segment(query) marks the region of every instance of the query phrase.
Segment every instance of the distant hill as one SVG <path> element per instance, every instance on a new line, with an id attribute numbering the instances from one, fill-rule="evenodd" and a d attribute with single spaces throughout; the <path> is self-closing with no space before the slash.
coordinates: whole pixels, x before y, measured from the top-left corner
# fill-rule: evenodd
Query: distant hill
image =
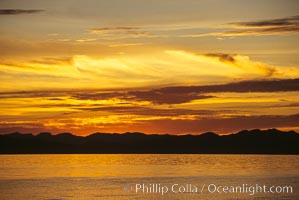
<path id="1" fill-rule="evenodd" d="M 254 129 L 256 130 L 244 130 L 234 134 L 221 136 L 211 132 L 206 133 L 199 135 L 182 135 L 178 136 L 165 134 L 166 135 L 151 135 L 140 133 L 126 133 L 122 134 L 96 133 L 86 136 L 76 136 L 69 133 L 63 133 L 55 135 L 45 132 L 38 135 L 15 133 L 0 135 L 0 154 L 72 154 L 97 153 L 102 154 L 106 153 L 121 154 L 143 154 L 147 153 L 154 154 L 241 154 L 299 154 L 299 134 L 293 131 L 285 132 L 276 129 L 262 130 Z"/>

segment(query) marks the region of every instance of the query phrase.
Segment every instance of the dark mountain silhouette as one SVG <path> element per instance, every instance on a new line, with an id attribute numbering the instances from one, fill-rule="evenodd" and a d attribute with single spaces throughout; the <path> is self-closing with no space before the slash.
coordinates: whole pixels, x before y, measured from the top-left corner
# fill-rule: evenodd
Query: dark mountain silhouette
<path id="1" fill-rule="evenodd" d="M 15 133 L 0 135 L 0 154 L 24 154 L 69 153 L 134 153 L 138 154 L 149 153 L 167 154 L 165 153 L 175 154 L 192 153 L 215 154 L 299 154 L 299 134 L 293 131 L 284 132 L 276 129 L 262 130 L 256 129 L 254 130 L 244 130 L 234 134 L 221 136 L 211 132 L 206 133 L 199 135 L 182 135 L 178 136 L 165 134 L 166 135 L 150 135 L 136 132 L 120 134 L 114 133 L 95 133 L 85 137 L 72 135 L 71 133 L 63 133 L 55 135 L 45 132 L 38 135 Z"/>

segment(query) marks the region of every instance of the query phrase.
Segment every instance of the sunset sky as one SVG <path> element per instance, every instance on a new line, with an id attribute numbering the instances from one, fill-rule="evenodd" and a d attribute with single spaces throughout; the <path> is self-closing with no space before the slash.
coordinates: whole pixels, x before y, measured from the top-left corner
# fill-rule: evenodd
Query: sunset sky
<path id="1" fill-rule="evenodd" d="M 110 0 L 0 0 L 0 133 L 21 132 L 35 134 L 44 131 L 55 133 L 70 132 L 80 135 L 85 135 L 95 132 L 116 132 L 120 133 L 137 131 L 146 133 L 197 134 L 209 131 L 225 134 L 245 129 L 256 129 L 277 128 L 283 130 L 299 130 L 299 2 L 294 0 Z"/>

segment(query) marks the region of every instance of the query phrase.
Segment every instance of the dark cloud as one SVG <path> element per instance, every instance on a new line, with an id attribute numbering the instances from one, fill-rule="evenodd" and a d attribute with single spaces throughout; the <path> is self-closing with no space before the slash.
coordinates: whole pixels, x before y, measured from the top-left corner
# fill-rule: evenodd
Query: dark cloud
<path id="1" fill-rule="evenodd" d="M 294 34 L 298 34 L 299 32 L 299 15 L 294 16 L 290 17 L 276 19 L 264 20 L 253 21 L 241 22 L 237 22 L 229 23 L 228 25 L 232 26 L 232 30 L 223 31 L 219 32 L 214 32 L 199 34 L 192 34 L 181 36 L 184 37 L 194 37 L 217 36 L 232 36 L 261 35 L 279 35 Z"/>
<path id="2" fill-rule="evenodd" d="M 197 110 L 185 109 L 167 108 L 163 109 L 153 108 L 141 106 L 96 106 L 92 107 L 78 107 L 77 109 L 81 110 L 94 111 L 100 111 L 104 112 L 106 111 L 110 113 L 119 114 L 130 114 L 146 116 L 172 116 L 191 115 L 195 115 L 199 116 L 203 115 L 208 116 L 216 113 L 217 112 L 215 111 L 205 110 Z M 234 111 L 224 110 L 226 111 L 221 110 L 221 111 L 216 111 L 220 112 L 231 113 Z"/>
<path id="3" fill-rule="evenodd" d="M 113 98 L 125 98 L 126 94 L 126 92 L 104 92 L 90 91 L 88 92 L 76 92 L 72 94 L 72 97 L 76 99 L 83 100 L 87 100 L 85 99 L 92 100 L 105 100 Z"/>
<path id="4" fill-rule="evenodd" d="M 274 79 L 272 80 L 255 80 L 223 84 L 214 85 L 192 86 L 185 86 L 167 87 L 155 89 L 139 91 L 97 91 L 93 90 L 79 91 L 35 91 L 5 92 L 0 93 L 0 99 L 7 98 L 39 98 L 43 97 L 48 98 L 59 98 L 63 96 L 68 96 L 75 99 L 82 100 L 101 100 L 114 99 L 125 100 L 122 102 L 117 100 L 117 104 L 122 105 L 128 104 L 128 102 L 141 101 L 148 101 L 154 104 L 177 104 L 189 102 L 193 100 L 212 98 L 217 97 L 210 94 L 212 93 L 229 92 L 241 93 L 258 92 L 282 92 L 299 91 L 299 79 Z"/>
<path id="5" fill-rule="evenodd" d="M 28 14 L 32 14 L 42 12 L 45 10 L 33 10 L 35 9 L 31 10 L 15 9 L 0 9 L 0 15 L 13 15 Z"/>
<path id="6" fill-rule="evenodd" d="M 207 95 L 207 93 L 230 92 L 242 93 L 255 92 L 280 92 L 295 91 L 299 91 L 299 79 L 286 79 L 284 80 L 265 80 L 247 81 L 225 84 L 214 85 L 196 86 L 186 86 L 168 87 L 157 89 L 150 90 L 146 91 L 137 91 L 128 93 L 131 97 L 140 101 L 143 100 L 152 102 L 156 104 L 176 104 L 183 103 L 198 99 L 212 98 L 216 96 Z"/>
<path id="7" fill-rule="evenodd" d="M 149 101 L 155 104 L 178 104 L 188 102 L 197 99 L 202 99 L 211 98 L 214 96 L 207 95 L 203 95 L 193 92 L 188 93 L 188 92 L 183 95 L 180 93 L 171 93 L 165 92 L 158 90 L 150 90 L 148 91 L 143 91 L 129 92 L 129 94 L 133 96 L 134 99 L 141 101 Z"/>
<path id="8" fill-rule="evenodd" d="M 233 25 L 245 27 L 274 27 L 289 26 L 298 25 L 299 19 L 299 15 L 298 15 L 296 16 L 295 16 L 284 18 L 277 19 L 265 20 L 254 21 L 244 22 L 230 23 Z"/>
<path id="9" fill-rule="evenodd" d="M 99 28 L 89 29 L 88 32 L 92 34 L 96 34 L 101 36 L 102 38 L 109 39 L 118 39 L 127 38 L 146 37 L 157 37 L 157 35 L 148 32 L 136 27 L 101 27 Z"/>
<path id="10" fill-rule="evenodd" d="M 223 32 L 224 35 L 266 35 L 277 34 L 298 33 L 299 31 L 299 15 L 295 16 L 285 18 L 266 20 L 255 21 L 243 22 L 232 23 L 230 24 L 241 28 L 245 28 L 240 30 L 235 30 Z"/>
<path id="11" fill-rule="evenodd" d="M 128 36 L 139 35 L 147 35 L 148 33 L 144 31 L 143 32 L 140 28 L 132 27 L 103 27 L 99 28 L 89 29 L 89 33 L 95 34 L 99 34 L 108 36 L 112 36 L 119 37 L 125 34 L 130 35 Z"/>
<path id="12" fill-rule="evenodd" d="M 126 101 L 149 101 L 155 104 L 177 104 L 192 101 L 190 100 L 201 99 L 211 98 L 214 96 L 200 94 L 196 92 L 184 92 L 183 96 L 181 89 L 178 93 L 172 92 L 167 92 L 167 88 L 163 88 L 155 90 L 135 91 L 111 91 L 107 92 L 97 91 L 40 91 L 35 91 L 29 92 L 25 91 L 15 92 L 6 92 L 0 93 L 0 98 L 32 98 L 51 97 L 52 99 L 56 97 L 66 96 L 70 95 L 72 99 L 85 100 L 99 100 L 118 99 Z M 116 104 L 127 104 L 125 103 L 119 102 Z"/>
<path id="13" fill-rule="evenodd" d="M 54 98 L 48 98 L 48 100 L 59 101 L 63 101 L 65 99 L 57 97 L 52 97 Z"/>
<path id="14" fill-rule="evenodd" d="M 227 31 L 222 34 L 225 36 L 232 36 L 251 35 L 273 35 L 280 34 L 295 33 L 299 33 L 299 24 L 292 26 L 285 26 L 268 28 L 248 29 L 241 30 Z"/>
<path id="15" fill-rule="evenodd" d="M 109 31 L 129 31 L 134 30 L 138 30 L 141 28 L 133 27 L 103 27 L 99 28 L 89 29 L 92 31 L 106 31 L 104 32 Z"/>
<path id="16" fill-rule="evenodd" d="M 204 99 L 216 97 L 211 95 L 207 95 L 208 93 L 229 92 L 245 93 L 252 92 L 280 92 L 295 91 L 299 91 L 299 79 L 279 79 L 277 80 L 261 80 L 247 81 L 232 83 L 215 85 L 195 86 L 186 86 L 168 87 L 157 89 L 142 91 L 131 91 L 122 94 L 118 92 L 117 97 L 121 99 L 143 101 L 149 101 L 155 104 L 177 104 L 189 102 L 193 100 L 200 99 Z M 113 94 L 109 93 L 110 98 Z"/>
<path id="17" fill-rule="evenodd" d="M 223 62 L 227 62 L 234 63 L 235 61 L 234 57 L 235 55 L 236 54 L 232 54 L 216 53 L 210 53 L 206 54 L 203 55 L 210 57 L 215 57 L 219 59 L 219 60 Z"/>
<path id="18" fill-rule="evenodd" d="M 272 80 L 257 80 L 247 81 L 232 83 L 215 85 L 195 86 L 187 86 L 169 87 L 158 89 L 154 91 L 166 94 L 177 93 L 183 94 L 188 93 L 199 93 L 201 94 L 206 93 L 229 92 L 245 93 L 252 92 L 282 92 L 295 91 L 299 91 L 299 79 L 276 79 Z"/>

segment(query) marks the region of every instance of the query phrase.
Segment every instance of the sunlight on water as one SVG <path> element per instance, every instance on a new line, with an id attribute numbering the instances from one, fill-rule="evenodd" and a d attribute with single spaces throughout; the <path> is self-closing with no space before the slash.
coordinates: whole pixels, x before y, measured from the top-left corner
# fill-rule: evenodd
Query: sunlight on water
<path id="1" fill-rule="evenodd" d="M 91 154 L 87 155 L 83 154 L 67 155 L 1 155 L 1 160 L 0 179 L 30 178 L 59 177 L 115 177 L 166 176 L 188 176 L 227 175 L 289 175 L 298 174 L 299 168 L 298 156 L 254 155 L 177 155 L 173 154 L 169 155 L 142 155 L 120 154 L 108 154 L 104 155 L 96 154 Z"/>
<path id="2" fill-rule="evenodd" d="M 123 189 L 127 184 L 144 183 L 152 184 L 157 183 L 170 185 L 175 183 L 190 184 L 188 183 L 198 184 L 207 183 L 224 184 L 254 184 L 258 183 L 262 184 L 277 185 L 286 184 L 298 188 L 299 175 L 299 156 L 257 155 L 131 155 L 113 154 L 105 155 L 93 154 L 87 155 L 83 154 L 77 155 L 1 155 L 0 184 L 1 199 L 95 199 L 140 199 L 155 198 L 168 199 L 176 198 L 183 199 L 198 198 L 198 195 L 182 194 L 175 196 L 171 194 L 164 196 L 157 194 L 137 194 L 131 191 L 129 192 Z M 236 198 L 241 197 L 227 195 L 221 196 L 214 194 L 205 194 L 210 199 L 227 199 Z M 283 196 L 275 195 L 278 199 L 291 196 Z M 252 197 L 248 195 L 244 197 Z"/>

